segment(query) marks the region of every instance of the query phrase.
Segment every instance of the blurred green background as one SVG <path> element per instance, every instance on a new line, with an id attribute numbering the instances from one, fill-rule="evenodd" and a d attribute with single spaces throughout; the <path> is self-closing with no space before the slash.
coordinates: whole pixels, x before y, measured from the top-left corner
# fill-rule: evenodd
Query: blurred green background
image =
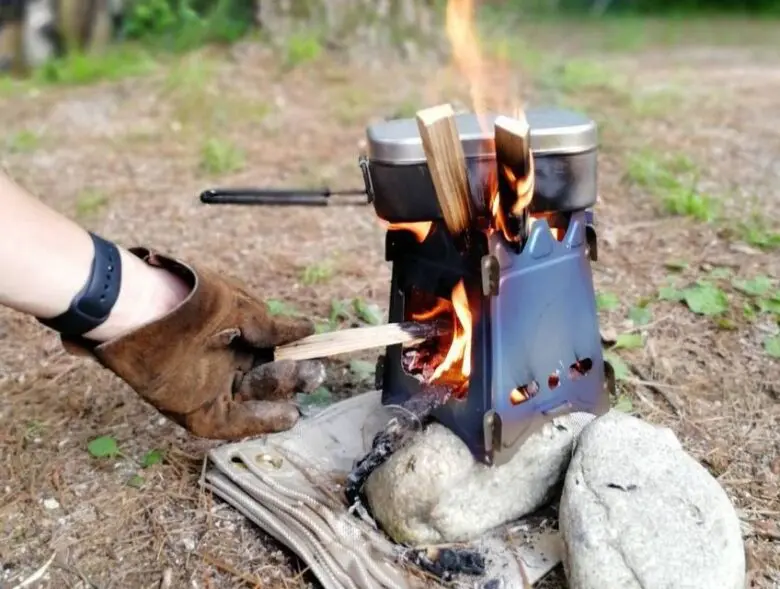
<path id="1" fill-rule="evenodd" d="M 129 4 L 123 33 L 127 38 L 160 44 L 173 49 L 187 49 L 207 42 L 232 42 L 242 37 L 252 29 L 255 7 L 255 0 L 136 0 Z M 780 0 L 503 0 L 487 0 L 476 3 L 481 16 L 523 19 L 556 19 L 583 18 L 632 20 L 632 17 L 662 17 L 666 19 L 694 19 L 698 17 L 743 16 L 774 18 L 780 15 Z M 293 0 L 293 9 L 303 21 L 308 15 L 314 23 L 317 3 L 310 0 Z M 441 13 L 446 1 L 431 2 Z"/>

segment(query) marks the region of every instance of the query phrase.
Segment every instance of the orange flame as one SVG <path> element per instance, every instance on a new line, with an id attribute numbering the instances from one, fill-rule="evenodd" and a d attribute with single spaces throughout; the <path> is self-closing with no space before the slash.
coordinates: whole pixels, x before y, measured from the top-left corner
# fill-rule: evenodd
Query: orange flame
<path id="1" fill-rule="evenodd" d="M 464 282 L 461 280 L 454 288 L 452 294 L 452 306 L 456 320 L 454 324 L 453 341 L 444 359 L 434 372 L 431 378 L 432 382 L 438 379 L 448 371 L 456 368 L 457 363 L 461 362 L 460 371 L 464 378 L 469 378 L 471 370 L 472 318 Z"/>
<path id="2" fill-rule="evenodd" d="M 448 38 L 452 46 L 454 60 L 461 73 L 468 81 L 474 110 L 484 131 L 487 127 L 482 115 L 486 112 L 484 71 L 479 44 L 474 28 L 474 5 L 472 0 L 449 0 L 446 9 L 446 30 Z"/>
<path id="3" fill-rule="evenodd" d="M 432 222 L 428 221 L 424 222 L 394 223 L 387 224 L 387 231 L 400 230 L 404 230 L 412 232 L 419 243 L 423 243 L 429 234 L 432 228 Z"/>
<path id="4" fill-rule="evenodd" d="M 512 215 L 520 215 L 531 203 L 533 195 L 535 180 L 533 157 L 529 158 L 530 165 L 527 176 L 518 180 L 511 169 L 505 166 L 503 171 L 509 181 L 514 187 L 517 197 L 511 208 Z"/>
<path id="5" fill-rule="evenodd" d="M 412 320 L 423 322 L 431 320 L 452 310 L 452 305 L 449 301 L 442 299 L 438 299 L 435 306 L 426 311 L 416 312 L 411 314 Z"/>

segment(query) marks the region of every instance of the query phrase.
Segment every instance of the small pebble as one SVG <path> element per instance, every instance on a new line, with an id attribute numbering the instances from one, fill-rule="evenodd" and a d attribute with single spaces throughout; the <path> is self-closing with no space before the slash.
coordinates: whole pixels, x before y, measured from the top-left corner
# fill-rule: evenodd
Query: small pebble
<path id="1" fill-rule="evenodd" d="M 48 510 L 54 510 L 59 508 L 60 506 L 59 502 L 56 499 L 52 498 L 47 498 L 42 501 L 44 507 Z"/>

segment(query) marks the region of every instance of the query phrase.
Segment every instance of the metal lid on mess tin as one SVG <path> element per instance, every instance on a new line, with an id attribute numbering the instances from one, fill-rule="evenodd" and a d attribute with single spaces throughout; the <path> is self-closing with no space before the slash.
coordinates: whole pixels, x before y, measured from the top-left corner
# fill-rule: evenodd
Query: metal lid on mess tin
<path id="1" fill-rule="evenodd" d="M 595 122 L 583 114 L 574 111 L 552 108 L 538 108 L 525 111 L 531 130 L 531 145 L 534 155 L 573 154 L 589 151 L 597 147 L 597 128 Z M 391 164 L 409 164 L 424 163 L 425 156 L 415 118 L 405 118 L 377 123 L 368 127 L 367 132 L 369 160 Z M 493 130 L 494 122 L 498 115 L 490 113 L 483 118 L 490 132 L 484 132 L 475 113 L 461 113 L 454 117 L 466 158 L 494 155 Z"/>

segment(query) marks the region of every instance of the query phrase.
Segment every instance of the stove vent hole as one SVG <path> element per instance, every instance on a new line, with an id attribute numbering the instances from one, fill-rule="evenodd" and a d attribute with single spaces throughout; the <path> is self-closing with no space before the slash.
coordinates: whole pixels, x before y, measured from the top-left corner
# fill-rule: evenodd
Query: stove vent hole
<path id="1" fill-rule="evenodd" d="M 536 381 L 532 381 L 526 385 L 519 386 L 512 390 L 509 395 L 510 399 L 510 403 L 514 406 L 522 404 L 535 396 L 539 390 L 539 386 Z"/>
<path id="2" fill-rule="evenodd" d="M 586 375 L 590 372 L 593 366 L 593 361 L 589 358 L 583 358 L 570 365 L 570 378 L 573 380 Z"/>

